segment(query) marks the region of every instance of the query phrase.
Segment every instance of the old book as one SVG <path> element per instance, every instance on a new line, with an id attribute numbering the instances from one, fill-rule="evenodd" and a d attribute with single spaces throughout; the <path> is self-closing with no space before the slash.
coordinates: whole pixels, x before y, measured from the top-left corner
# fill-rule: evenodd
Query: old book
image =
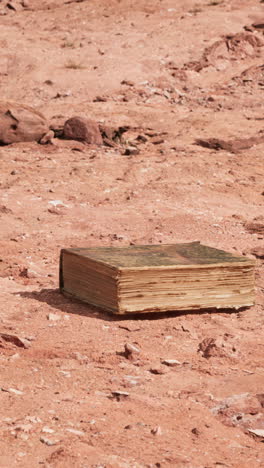
<path id="1" fill-rule="evenodd" d="M 192 310 L 212 308 L 239 308 L 254 305 L 254 260 L 202 245 L 197 242 L 172 245 L 159 245 L 116 247 L 77 248 L 62 249 L 60 260 L 60 288 L 61 292 L 117 314 L 153 312 L 159 312 L 171 310 Z"/>

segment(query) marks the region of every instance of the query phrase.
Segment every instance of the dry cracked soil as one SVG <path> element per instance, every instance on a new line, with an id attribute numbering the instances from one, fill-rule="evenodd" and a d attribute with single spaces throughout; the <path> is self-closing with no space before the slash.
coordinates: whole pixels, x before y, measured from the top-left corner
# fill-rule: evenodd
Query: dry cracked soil
<path id="1" fill-rule="evenodd" d="M 0 327 L 0 465 L 4 468 L 154 468 L 162 467 L 203 468 L 227 467 L 252 468 L 264 466 L 264 422 L 263 311 L 264 283 L 263 272 L 264 202 L 263 165 L 264 135 L 263 93 L 264 88 L 264 6 L 261 0 L 42 0 L 0 0 L 0 92 L 2 101 L 13 101 L 33 107 L 44 114 L 57 137 L 65 120 L 75 116 L 85 117 L 114 128 L 127 127 L 122 142 L 98 146 L 55 137 L 44 146 L 32 141 L 0 146 L 0 292 L 1 304 Z M 61 296 L 58 289 L 58 263 L 60 248 L 186 242 L 195 240 L 230 252 L 256 256 L 256 304 L 247 310 L 153 315 L 118 318 Z M 124 353 L 125 347 L 138 352 Z"/>

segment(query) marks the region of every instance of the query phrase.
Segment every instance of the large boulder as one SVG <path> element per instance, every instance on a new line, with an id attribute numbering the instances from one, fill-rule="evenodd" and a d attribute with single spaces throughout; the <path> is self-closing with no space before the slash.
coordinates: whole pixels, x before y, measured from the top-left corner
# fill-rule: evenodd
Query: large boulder
<path id="1" fill-rule="evenodd" d="M 64 138 L 69 139 L 80 141 L 88 144 L 101 145 L 103 144 L 103 140 L 100 131 L 98 123 L 92 120 L 85 118 L 76 116 L 71 118 L 66 121 L 64 125 L 63 134 Z"/>
<path id="2" fill-rule="evenodd" d="M 9 144 L 19 142 L 26 142 L 35 141 L 39 142 L 49 131 L 49 127 L 47 121 L 44 116 L 33 108 L 13 102 L 0 102 L 0 144 Z"/>

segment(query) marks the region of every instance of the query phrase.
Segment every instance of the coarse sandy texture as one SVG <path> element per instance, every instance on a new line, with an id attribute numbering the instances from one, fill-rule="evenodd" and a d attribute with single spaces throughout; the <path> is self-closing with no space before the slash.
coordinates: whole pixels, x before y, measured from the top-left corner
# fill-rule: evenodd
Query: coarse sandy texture
<path id="1" fill-rule="evenodd" d="M 2 3 L 0 21 L 0 100 L 13 100 L 36 108 L 55 126 L 62 126 L 66 119 L 77 115 L 116 127 L 131 126 L 124 136 L 129 145 L 136 145 L 140 152 L 126 157 L 123 147 L 91 147 L 78 142 L 54 139 L 53 144 L 21 143 L 0 147 L 0 220 L 1 224 L 0 281 L 1 314 L 0 323 L 0 384 L 1 390 L 0 467 L 100 468 L 178 467 L 197 468 L 232 467 L 263 467 L 264 392 L 263 343 L 263 259 L 258 259 L 256 273 L 256 305 L 248 310 L 232 312 L 149 315 L 121 320 L 63 297 L 58 293 L 58 263 L 60 248 L 197 241 L 242 255 L 262 246 L 264 230 L 263 142 L 264 28 L 252 26 L 264 23 L 264 4 L 258 0 L 122 0 L 66 1 L 12 0 Z M 208 147 L 199 144 L 211 138 L 236 143 L 227 146 L 209 142 Z M 251 139 L 248 149 L 238 144 L 242 139 Z M 258 429 L 258 436 L 248 430 Z"/>

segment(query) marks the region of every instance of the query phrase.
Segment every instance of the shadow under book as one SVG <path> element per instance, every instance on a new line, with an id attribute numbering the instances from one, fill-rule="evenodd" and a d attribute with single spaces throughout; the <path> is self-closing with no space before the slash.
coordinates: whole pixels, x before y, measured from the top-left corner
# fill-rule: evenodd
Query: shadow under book
<path id="1" fill-rule="evenodd" d="M 150 245 L 144 246 L 76 248 L 62 249 L 60 259 L 60 289 L 62 293 L 117 314 L 156 312 L 163 312 L 171 310 L 195 310 L 213 308 L 219 309 L 248 307 L 254 304 L 254 271 L 255 261 L 246 257 L 234 255 L 230 253 L 203 245 L 198 242 L 170 245 Z"/>

